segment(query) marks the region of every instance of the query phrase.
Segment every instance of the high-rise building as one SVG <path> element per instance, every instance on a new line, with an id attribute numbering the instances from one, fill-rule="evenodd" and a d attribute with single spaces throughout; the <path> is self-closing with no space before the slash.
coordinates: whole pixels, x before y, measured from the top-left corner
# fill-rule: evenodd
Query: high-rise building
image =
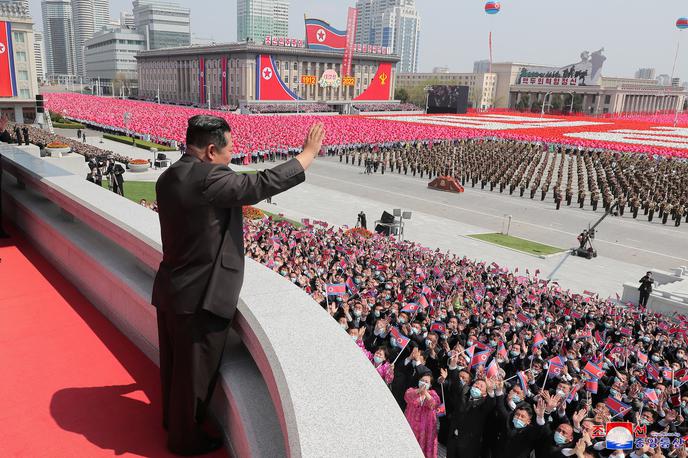
<path id="1" fill-rule="evenodd" d="M 676 77 L 672 78 L 671 79 L 671 86 L 674 87 L 679 87 L 681 86 L 681 82 L 680 78 Z"/>
<path id="2" fill-rule="evenodd" d="M 76 74 L 76 50 L 74 42 L 73 14 L 71 0 L 43 0 L 42 4 L 43 28 L 46 57 L 46 72 L 47 76 L 56 75 L 72 75 Z"/>
<path id="3" fill-rule="evenodd" d="M 121 12 L 120 13 L 120 20 L 119 18 L 120 27 L 125 28 L 134 29 L 135 27 L 135 22 L 133 13 L 127 11 L 123 11 Z"/>
<path id="4" fill-rule="evenodd" d="M 397 65 L 398 72 L 413 73 L 417 71 L 418 64 L 420 29 L 420 17 L 416 9 L 415 0 L 358 0 L 356 5 L 358 12 L 358 24 L 356 36 L 356 43 L 378 45 L 392 48 L 392 52 L 400 57 L 400 61 Z"/>
<path id="5" fill-rule="evenodd" d="M 490 70 L 490 62 L 487 58 L 483 60 L 476 61 L 474 62 L 473 73 L 479 74 L 482 73 L 488 73 Z"/>
<path id="6" fill-rule="evenodd" d="M 277 36 L 284 37 L 288 36 L 289 6 L 289 0 L 237 0 L 237 41 L 247 41 L 262 42 L 266 36 Z"/>
<path id="7" fill-rule="evenodd" d="M 45 50 L 43 38 L 43 33 L 39 31 L 34 31 L 34 55 L 36 71 L 36 76 L 38 81 L 43 81 L 45 78 Z"/>
<path id="8" fill-rule="evenodd" d="M 144 50 L 145 43 L 143 35 L 129 28 L 123 27 L 114 29 L 104 30 L 97 33 L 85 43 L 85 62 L 88 76 L 99 81 L 98 87 L 101 94 L 112 94 L 120 96 L 127 96 L 138 87 L 138 80 L 136 54 Z"/>
<path id="9" fill-rule="evenodd" d="M 109 9 L 109 0 L 72 0 L 73 27 L 74 29 L 74 43 L 76 51 L 76 70 L 78 75 L 86 76 L 85 68 L 84 43 L 92 37 L 97 32 L 110 26 Z"/>
<path id="10" fill-rule="evenodd" d="M 657 83 L 662 86 L 670 86 L 672 81 L 671 80 L 671 76 L 670 76 L 666 74 L 660 74 L 656 79 Z"/>
<path id="11" fill-rule="evenodd" d="M 145 0 L 133 0 L 133 7 L 134 22 L 136 31 L 144 36 L 147 50 L 151 50 L 190 45 L 191 41 L 190 10 L 176 3 Z"/>
<path id="12" fill-rule="evenodd" d="M 655 79 L 656 71 L 654 68 L 641 68 L 636 71 L 635 76 L 636 79 Z"/>

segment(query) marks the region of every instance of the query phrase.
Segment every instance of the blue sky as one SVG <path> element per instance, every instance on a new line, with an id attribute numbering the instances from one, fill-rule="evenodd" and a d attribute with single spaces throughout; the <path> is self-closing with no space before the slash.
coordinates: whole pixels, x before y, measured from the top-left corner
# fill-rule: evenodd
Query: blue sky
<path id="1" fill-rule="evenodd" d="M 429 71 L 435 66 L 447 66 L 454 71 L 472 71 L 472 61 L 488 57 L 488 32 L 493 31 L 494 60 L 557 65 L 576 63 L 582 50 L 594 51 L 604 46 L 607 59 L 603 73 L 607 76 L 631 76 L 639 67 L 655 67 L 659 73 L 671 73 L 677 42 L 681 42 L 681 51 L 675 75 L 688 80 L 688 30 L 678 31 L 674 25 L 677 17 L 688 16 L 688 3 L 684 0 L 574 0 L 502 0 L 502 12 L 490 17 L 483 12 L 483 0 L 416 0 L 422 20 L 420 71 Z M 193 33 L 200 37 L 211 37 L 217 41 L 234 41 L 236 37 L 236 0 L 177 0 L 182 4 L 191 8 Z M 299 38 L 304 36 L 303 14 L 328 20 L 336 27 L 345 28 L 347 6 L 355 5 L 355 0 L 291 0 L 290 17 L 290 35 Z M 110 0 L 112 14 L 117 17 L 120 10 L 131 10 L 131 1 Z M 40 0 L 30 0 L 31 11 L 39 28 L 43 28 L 40 18 Z"/>

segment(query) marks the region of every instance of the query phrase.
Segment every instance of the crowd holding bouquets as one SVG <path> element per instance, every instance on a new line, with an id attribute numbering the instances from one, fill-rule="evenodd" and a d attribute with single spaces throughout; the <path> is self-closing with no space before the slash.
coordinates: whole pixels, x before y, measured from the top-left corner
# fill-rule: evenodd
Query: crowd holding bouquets
<path id="1" fill-rule="evenodd" d="M 647 122 L 619 120 L 604 122 L 598 119 L 581 117 L 567 117 L 566 121 L 587 121 L 584 126 L 522 128 L 511 130 L 498 130 L 486 128 L 472 129 L 424 123 L 421 118 L 416 122 L 404 122 L 367 116 L 329 116 L 305 115 L 283 116 L 262 116 L 256 117 L 209 110 L 215 115 L 225 118 L 232 127 L 234 146 L 234 156 L 240 159 L 249 157 L 253 154 L 268 154 L 302 147 L 302 140 L 312 122 L 323 122 L 328 133 L 324 148 L 375 146 L 401 142 L 405 143 L 450 141 L 473 138 L 496 138 L 526 142 L 540 142 L 565 144 L 577 148 L 596 149 L 684 158 L 688 156 L 688 150 L 654 145 L 647 141 L 641 144 L 615 142 L 610 131 L 620 129 L 646 130 L 656 126 Z M 123 100 L 77 94 L 56 94 L 46 94 L 46 104 L 52 111 L 65 114 L 66 118 L 103 130 L 123 133 L 134 131 L 140 136 L 148 135 L 156 143 L 184 142 L 186 121 L 191 116 L 210 112 L 206 109 L 169 105 L 131 100 Z M 589 131 L 602 136 L 594 140 L 573 137 L 566 134 Z M 125 126 L 124 113 L 130 113 L 129 122 Z M 591 126 L 589 122 L 600 122 Z"/>
<path id="2" fill-rule="evenodd" d="M 348 333 L 380 375 L 405 414 L 426 456 L 436 456 L 438 442 L 447 445 L 447 456 L 456 457 L 555 457 L 561 456 L 602 457 L 611 456 L 596 428 L 612 420 L 627 420 L 652 432 L 669 432 L 684 436 L 688 431 L 684 416 L 688 413 L 686 341 L 686 316 L 663 317 L 635 305 L 602 298 L 591 292 L 574 293 L 540 277 L 540 272 L 521 272 L 491 263 L 478 261 L 377 234 L 366 239 L 353 232 L 318 221 L 304 221 L 305 227 L 296 228 L 288 222 L 266 219 L 245 221 L 245 245 L 247 254 L 305 290 Z M 328 286 L 345 285 L 344 292 L 328 295 Z M 677 447 L 676 456 L 686 456 L 685 449 Z M 642 450 L 624 456 L 643 457 Z"/>

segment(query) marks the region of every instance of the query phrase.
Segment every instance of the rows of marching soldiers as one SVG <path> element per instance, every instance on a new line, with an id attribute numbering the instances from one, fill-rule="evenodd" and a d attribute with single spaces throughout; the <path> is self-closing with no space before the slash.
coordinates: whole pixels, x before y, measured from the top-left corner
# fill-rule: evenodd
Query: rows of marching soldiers
<path id="1" fill-rule="evenodd" d="M 611 210 L 618 216 L 629 214 L 634 218 L 645 217 L 651 222 L 657 217 L 663 224 L 672 223 L 679 227 L 683 218 L 688 224 L 688 163 L 682 160 L 660 157 L 653 158 L 642 154 L 632 154 L 508 140 L 473 139 L 447 142 L 424 142 L 386 144 L 381 146 L 332 147 L 327 154 L 339 157 L 340 162 L 365 168 L 365 173 L 395 173 L 431 179 L 441 176 L 452 176 L 463 185 L 523 196 L 544 201 L 550 193 L 558 211 L 563 205 L 584 208 Z"/>

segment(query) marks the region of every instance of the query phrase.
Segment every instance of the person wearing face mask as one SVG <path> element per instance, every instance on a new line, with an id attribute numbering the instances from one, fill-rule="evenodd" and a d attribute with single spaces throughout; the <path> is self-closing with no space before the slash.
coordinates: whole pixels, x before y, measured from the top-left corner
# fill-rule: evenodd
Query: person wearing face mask
<path id="1" fill-rule="evenodd" d="M 359 346 L 374 366 L 381 378 L 389 385 L 394 381 L 394 365 L 389 363 L 389 350 L 385 347 L 378 347 L 374 353 L 367 351 L 359 339 L 358 343 Z"/>
<path id="2" fill-rule="evenodd" d="M 437 420 L 436 409 L 441 403 L 440 398 L 435 391 L 431 389 L 433 378 L 429 371 L 420 376 L 417 387 L 411 387 L 406 390 L 404 397 L 406 404 L 405 415 L 418 442 L 426 458 L 436 458 L 438 441 L 437 438 Z"/>
<path id="3" fill-rule="evenodd" d="M 535 454 L 536 458 L 561 458 L 565 456 L 571 456 L 567 454 L 574 446 L 574 433 L 572 425 L 568 423 L 560 423 L 552 433 L 549 424 L 546 425 L 544 435 L 548 439 L 538 443 Z"/>
<path id="4" fill-rule="evenodd" d="M 450 424 L 450 431 L 447 446 L 447 458 L 477 458 L 481 455 L 484 429 L 487 417 L 493 412 L 495 404 L 495 384 L 493 380 L 478 380 L 471 385 L 459 383 L 458 370 L 451 370 L 449 374 L 449 401 L 452 405 Z"/>
<path id="5" fill-rule="evenodd" d="M 497 397 L 497 410 L 504 432 L 495 446 L 493 458 L 528 458 L 533 450 L 536 444 L 547 439 L 545 435 L 545 401 L 541 398 L 537 403 L 535 411 L 527 404 L 520 404 L 513 413 L 508 411 L 501 395 Z"/>
<path id="6" fill-rule="evenodd" d="M 408 388 L 417 385 L 418 376 L 414 378 L 418 364 L 418 359 L 421 358 L 419 349 L 412 341 L 402 350 L 400 355 L 393 353 L 390 357 L 392 360 L 397 359 L 394 370 L 394 378 L 391 387 L 392 393 L 403 412 L 406 407 L 405 394 Z"/>

